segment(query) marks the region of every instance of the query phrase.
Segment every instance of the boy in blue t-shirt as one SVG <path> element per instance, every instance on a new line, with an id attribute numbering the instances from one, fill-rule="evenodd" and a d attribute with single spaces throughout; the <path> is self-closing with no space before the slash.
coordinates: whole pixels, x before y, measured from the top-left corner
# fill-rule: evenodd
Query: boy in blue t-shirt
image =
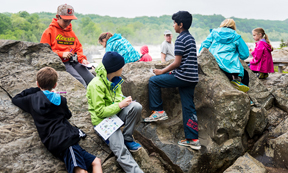
<path id="1" fill-rule="evenodd" d="M 167 115 L 163 109 L 161 95 L 161 88 L 170 88 L 179 87 L 179 91 L 181 98 L 183 117 L 183 123 L 185 135 L 185 139 L 178 142 L 179 145 L 192 147 L 190 148 L 198 150 L 202 147 L 198 139 L 198 123 L 197 116 L 193 99 L 194 99 L 194 89 L 198 82 L 198 67 L 196 49 L 196 44 L 195 40 L 188 30 L 192 23 L 192 16 L 189 12 L 185 11 L 180 11 L 172 15 L 172 19 L 174 20 L 174 29 L 179 35 L 175 43 L 175 59 L 173 63 L 163 69 L 154 69 L 153 72 L 157 75 L 149 78 L 149 108 L 154 111 L 151 116 L 144 119 L 144 122 L 151 122 L 168 119 Z M 167 72 L 172 71 L 172 74 Z"/>

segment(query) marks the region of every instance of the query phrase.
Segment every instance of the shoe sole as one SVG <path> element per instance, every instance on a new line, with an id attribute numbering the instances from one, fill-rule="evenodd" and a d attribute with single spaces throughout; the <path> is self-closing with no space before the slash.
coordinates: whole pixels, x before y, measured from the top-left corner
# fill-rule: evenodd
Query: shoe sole
<path id="1" fill-rule="evenodd" d="M 233 82 L 231 82 L 235 88 L 246 93 L 247 92 L 251 89 L 250 88 L 246 86 L 242 85 L 238 85 L 237 83 Z"/>
<path id="2" fill-rule="evenodd" d="M 129 148 L 129 151 L 134 153 L 135 152 L 139 151 L 140 149 L 141 147 L 142 149 L 142 146 L 140 147 L 136 150 L 130 150 Z"/>
<path id="3" fill-rule="evenodd" d="M 167 120 L 168 118 L 168 116 L 163 116 L 165 117 L 161 117 L 157 119 L 149 120 L 148 121 L 144 119 L 143 121 L 146 122 L 155 122 L 161 120 Z"/>
<path id="4" fill-rule="evenodd" d="M 250 88 L 246 86 L 241 85 L 240 87 L 239 85 L 239 90 L 245 92 L 245 93 L 249 91 Z"/>
<path id="5" fill-rule="evenodd" d="M 179 143 L 178 144 L 178 145 L 185 146 L 189 147 L 195 150 L 200 150 L 201 148 L 201 146 L 195 146 L 187 144 Z"/>

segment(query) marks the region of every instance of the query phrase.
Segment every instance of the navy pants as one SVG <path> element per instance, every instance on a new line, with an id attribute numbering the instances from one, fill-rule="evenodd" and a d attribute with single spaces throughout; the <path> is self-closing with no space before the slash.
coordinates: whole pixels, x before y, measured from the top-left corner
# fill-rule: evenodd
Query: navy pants
<path id="1" fill-rule="evenodd" d="M 186 139 L 198 139 L 198 123 L 196 111 L 194 103 L 194 90 L 197 83 L 189 82 L 181 80 L 175 77 L 174 74 L 170 74 L 166 73 L 161 75 L 151 77 L 149 80 L 149 108 L 154 111 L 158 111 L 163 110 L 163 102 L 161 96 L 161 88 L 174 88 L 178 86 L 181 99 L 183 119 L 183 123 L 185 136 Z"/>

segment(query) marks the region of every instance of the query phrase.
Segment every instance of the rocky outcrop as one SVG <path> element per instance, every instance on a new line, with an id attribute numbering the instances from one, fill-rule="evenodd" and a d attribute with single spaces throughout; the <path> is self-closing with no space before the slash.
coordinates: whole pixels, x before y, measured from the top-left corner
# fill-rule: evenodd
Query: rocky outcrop
<path id="1" fill-rule="evenodd" d="M 104 161 L 110 153 L 109 149 L 94 133 L 90 120 L 90 116 L 87 110 L 87 102 L 85 96 L 85 88 L 75 79 L 65 71 L 65 67 L 57 55 L 51 51 L 50 46 L 42 44 L 14 41 L 0 40 L 0 76 L 1 80 L 0 85 L 0 118 L 1 124 L 0 129 L 1 133 L 0 142 L 0 172 L 29 172 L 33 170 L 35 172 L 54 172 L 65 171 L 65 167 L 63 163 L 52 155 L 47 150 L 41 142 L 31 116 L 12 104 L 11 98 L 23 90 L 30 87 L 36 87 L 36 74 L 39 69 L 45 66 L 50 66 L 57 70 L 59 77 L 57 91 L 67 91 L 66 97 L 68 101 L 68 105 L 73 115 L 70 122 L 75 124 L 89 135 L 84 141 L 80 141 L 80 145 L 89 152 L 96 155 Z"/>
<path id="2" fill-rule="evenodd" d="M 65 168 L 64 163 L 59 160 L 49 153 L 40 140 L 32 118 L 30 114 L 24 112 L 20 109 L 12 104 L 11 98 L 23 90 L 30 87 L 36 87 L 36 74 L 39 69 L 45 66 L 50 66 L 57 70 L 59 77 L 58 84 L 56 90 L 61 91 L 65 91 L 68 93 L 64 95 L 67 99 L 68 106 L 73 115 L 69 121 L 80 128 L 88 135 L 85 140 L 81 140 L 79 144 L 87 151 L 97 156 L 102 160 L 104 172 L 123 172 L 109 148 L 95 133 L 92 126 L 86 98 L 86 91 L 82 84 L 65 71 L 65 67 L 57 55 L 47 45 L 25 42 L 16 41 L 0 40 L 0 115 L 0 153 L 0 172 L 11 172 L 15 173 L 26 172 L 65 172 Z M 146 172 L 156 172 L 154 171 L 164 172 L 165 170 L 158 159 L 154 156 L 154 161 L 160 164 L 155 164 L 150 168 L 151 161 L 146 157 L 149 157 L 144 149 L 135 154 L 135 158 Z"/>
<path id="3" fill-rule="evenodd" d="M 236 90 L 219 68 L 215 59 L 205 48 L 198 58 L 200 80 L 195 89 L 195 102 L 199 125 L 199 137 L 202 147 L 200 151 L 195 151 L 189 148 L 177 145 L 178 140 L 184 139 L 184 134 L 182 120 L 182 112 L 179 93 L 177 88 L 162 88 L 163 106 L 169 117 L 166 121 L 151 123 L 139 123 L 133 137 L 145 147 L 132 155 L 145 172 L 222 172 L 232 165 L 236 159 L 243 155 L 248 150 L 247 141 L 261 134 L 267 125 L 273 129 L 277 129 L 278 124 L 288 116 L 284 107 L 285 101 L 281 102 L 276 93 L 277 87 L 272 86 L 268 89 L 249 69 L 247 65 L 243 62 L 244 68 L 248 70 L 250 77 L 250 90 L 247 94 Z M 57 70 L 59 78 L 57 90 L 68 92 L 65 96 L 68 102 L 68 106 L 73 115 L 70 121 L 82 129 L 88 136 L 85 140 L 81 140 L 80 145 L 89 152 L 101 158 L 104 172 L 123 172 L 107 145 L 94 133 L 87 108 L 86 90 L 78 81 L 65 71 L 65 67 L 56 54 L 52 52 L 49 46 L 42 44 L 14 41 L 0 40 L 0 124 L 0 149 L 1 153 L 0 160 L 0 172 L 28 172 L 32 170 L 36 172 L 58 172 L 65 171 L 65 165 L 49 153 L 39 139 L 32 117 L 15 106 L 11 102 L 11 98 L 24 89 L 35 86 L 36 79 L 35 75 L 38 70 L 45 66 L 50 66 Z M 124 95 L 129 96 L 141 103 L 143 107 L 142 116 L 144 118 L 150 115 L 148 96 L 148 80 L 153 74 L 149 69 L 166 67 L 169 62 L 163 64 L 155 62 L 126 63 L 123 70 L 123 77 L 125 81 L 122 85 Z M 275 157 L 287 144 L 274 142 Z M 274 107 L 274 96 L 279 107 Z M 254 106 L 250 107 L 250 99 L 254 102 Z M 284 109 L 279 114 L 279 108 Z M 281 126 L 286 129 L 286 123 Z M 278 137 L 284 134 L 284 130 Z M 265 143 L 267 138 L 261 142 Z"/>
<path id="4" fill-rule="evenodd" d="M 288 47 L 284 47 L 280 49 L 274 49 L 272 53 L 273 58 L 288 58 Z"/>
<path id="5" fill-rule="evenodd" d="M 244 153 L 246 154 L 242 156 L 237 159 L 233 165 L 223 172 L 226 173 L 244 173 L 242 172 L 249 173 L 267 173 L 267 171 L 263 164 L 262 163 L 258 161 L 247 153 Z"/>
<path id="6" fill-rule="evenodd" d="M 137 128 L 139 134 L 135 136 L 145 147 L 150 148 L 148 152 L 158 152 L 165 160 L 170 162 L 175 172 L 180 169 L 184 172 L 214 172 L 223 170 L 233 163 L 233 161 L 244 153 L 245 149 L 242 142 L 242 137 L 246 135 L 245 128 L 249 120 L 252 127 L 246 129 L 252 135 L 262 133 L 267 123 L 265 108 L 270 109 L 273 105 L 273 97 L 269 91 L 253 73 L 249 69 L 249 73 L 252 75 L 250 85 L 251 90 L 246 94 L 235 89 L 224 74 L 219 68 L 215 59 L 206 48 L 198 57 L 199 71 L 200 80 L 196 87 L 194 100 L 196 105 L 199 127 L 199 136 L 202 148 L 199 152 L 186 147 L 181 147 L 177 145 L 177 141 L 184 138 L 182 119 L 182 113 L 179 93 L 176 88 L 168 88 L 162 89 L 163 106 L 168 115 L 169 119 L 163 122 L 149 123 L 142 123 Z M 125 81 L 122 88 L 125 95 L 130 95 L 142 104 L 143 107 L 142 118 L 149 116 L 148 95 L 148 80 L 153 75 L 149 70 L 155 68 L 163 68 L 164 64 L 157 64 L 141 62 L 136 64 L 126 64 L 123 73 L 123 77 Z M 250 97 L 256 104 L 257 108 L 250 110 Z M 250 120 L 249 119 L 250 112 L 255 113 L 254 118 Z M 245 68 L 249 68 L 245 63 Z M 255 122 L 259 124 L 252 124 Z"/>

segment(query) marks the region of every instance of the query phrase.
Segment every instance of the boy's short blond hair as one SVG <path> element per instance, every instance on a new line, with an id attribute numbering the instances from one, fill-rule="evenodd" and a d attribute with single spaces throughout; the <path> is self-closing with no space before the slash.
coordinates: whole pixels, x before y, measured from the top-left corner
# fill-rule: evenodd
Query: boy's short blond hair
<path id="1" fill-rule="evenodd" d="M 220 25 L 220 27 L 225 27 L 230 28 L 236 31 L 236 24 L 234 20 L 232 19 L 225 19 Z"/>
<path id="2" fill-rule="evenodd" d="M 37 80 L 38 84 L 40 87 L 42 89 L 51 91 L 55 85 L 58 79 L 58 74 L 55 69 L 54 69 L 50 67 L 45 67 L 43 68 L 38 71 L 36 77 L 37 75 Z"/>

